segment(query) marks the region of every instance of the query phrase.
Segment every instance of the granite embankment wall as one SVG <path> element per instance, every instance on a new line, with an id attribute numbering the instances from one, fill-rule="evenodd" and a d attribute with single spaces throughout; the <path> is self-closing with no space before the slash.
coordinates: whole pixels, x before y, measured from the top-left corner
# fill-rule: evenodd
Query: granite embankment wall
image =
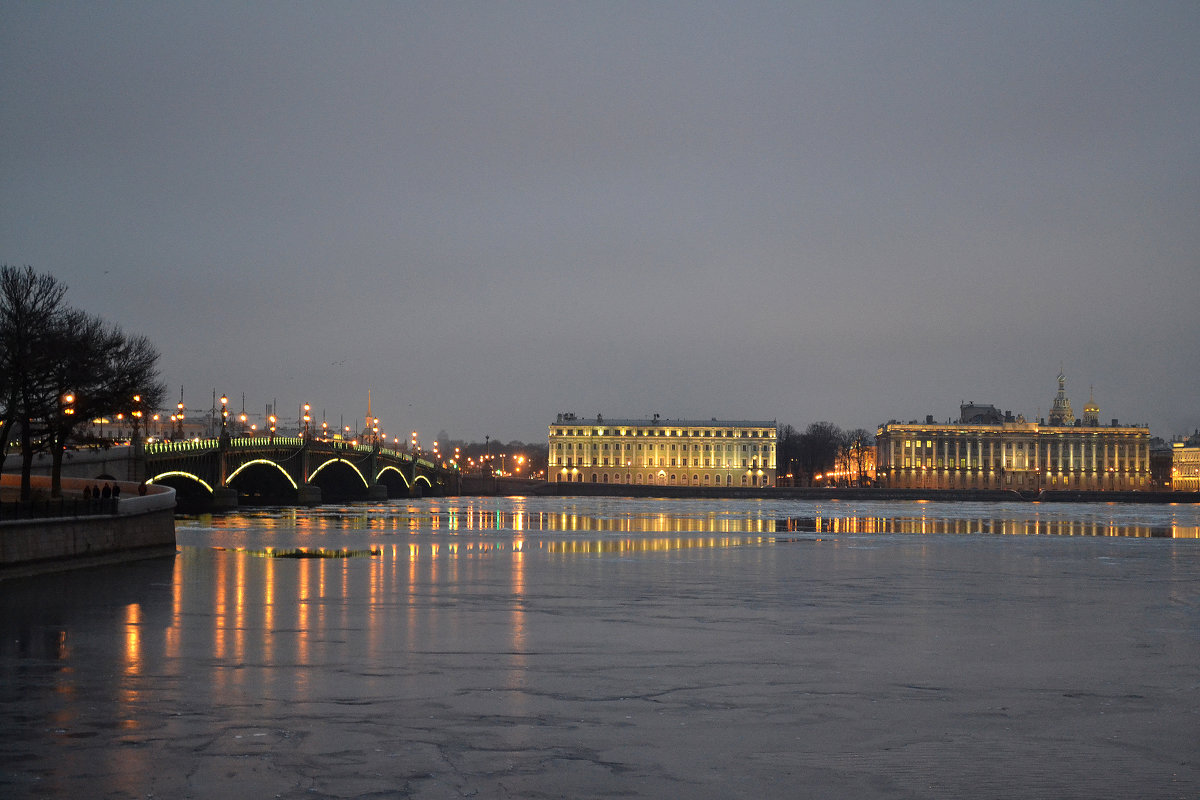
<path id="1" fill-rule="evenodd" d="M 174 520 L 175 494 L 169 487 L 149 486 L 146 496 L 139 496 L 137 483 L 120 482 L 122 498 L 111 503 L 112 512 L 70 516 L 53 516 L 30 519 L 0 519 L 0 578 L 49 572 L 173 553 L 176 545 Z M 63 478 L 64 494 L 77 494 L 94 481 Z M 0 475 L 0 484 L 7 496 L 19 482 L 19 475 Z M 41 495 L 48 492 L 49 478 L 34 478 L 34 490 Z"/>
<path id="2" fill-rule="evenodd" d="M 603 496 L 657 498 L 715 498 L 784 499 L 807 501 L 842 500 L 872 501 L 921 500 L 951 502 L 990 502 L 1013 501 L 1068 502 L 1179 503 L 1200 503 L 1200 492 L 1083 492 L 1049 491 L 1020 493 L 1006 490 L 898 489 L 871 488 L 729 487 L 708 487 L 580 483 L 561 483 L 472 476 L 463 476 L 461 493 L 465 495 L 534 496 Z"/>

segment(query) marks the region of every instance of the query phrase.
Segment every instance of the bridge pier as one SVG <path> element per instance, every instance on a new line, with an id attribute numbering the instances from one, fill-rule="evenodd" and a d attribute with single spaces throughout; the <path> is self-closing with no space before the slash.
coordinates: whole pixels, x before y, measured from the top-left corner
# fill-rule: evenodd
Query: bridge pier
<path id="1" fill-rule="evenodd" d="M 381 483 L 376 483 L 367 487 L 367 499 L 370 501 L 380 501 L 387 500 L 389 496 L 387 486 Z"/>
<path id="2" fill-rule="evenodd" d="M 213 511 L 222 511 L 238 508 L 238 493 L 234 488 L 226 486 L 219 486 L 214 488 L 211 506 Z"/>
<path id="3" fill-rule="evenodd" d="M 307 483 L 297 486 L 297 504 L 303 506 L 319 506 L 322 502 L 322 492 L 319 485 L 310 483 Z"/>

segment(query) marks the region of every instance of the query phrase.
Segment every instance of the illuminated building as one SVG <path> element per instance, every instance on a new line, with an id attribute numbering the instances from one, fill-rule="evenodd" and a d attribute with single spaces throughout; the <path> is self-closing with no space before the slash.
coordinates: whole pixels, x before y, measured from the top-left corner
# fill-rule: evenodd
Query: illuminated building
<path id="1" fill-rule="evenodd" d="M 1151 490 L 1149 429 L 1143 426 L 1099 425 L 1099 407 L 1090 399 L 1081 421 L 1074 418 L 1065 391 L 1062 373 L 1049 423 L 1028 422 L 1010 414 L 1000 415 L 993 407 L 964 404 L 958 423 L 935 424 L 929 416 L 924 423 L 888 423 L 878 428 L 876 438 L 877 481 L 880 486 L 893 488 L 1127 491 Z"/>
<path id="2" fill-rule="evenodd" d="M 840 448 L 835 458 L 833 469 L 814 477 L 815 485 L 828 486 L 870 486 L 874 484 L 876 472 L 876 449 L 871 443 Z"/>
<path id="3" fill-rule="evenodd" d="M 1195 492 L 1200 491 L 1200 445 L 1189 445 L 1183 442 L 1176 442 L 1172 444 L 1171 455 L 1171 490 L 1176 491 L 1188 491 Z"/>
<path id="4" fill-rule="evenodd" d="M 776 427 L 774 421 L 686 420 L 642 419 L 582 420 L 571 414 L 559 414 L 555 423 L 549 426 L 549 471 L 557 482 L 576 482 L 714 487 L 774 486 L 776 477 Z"/>

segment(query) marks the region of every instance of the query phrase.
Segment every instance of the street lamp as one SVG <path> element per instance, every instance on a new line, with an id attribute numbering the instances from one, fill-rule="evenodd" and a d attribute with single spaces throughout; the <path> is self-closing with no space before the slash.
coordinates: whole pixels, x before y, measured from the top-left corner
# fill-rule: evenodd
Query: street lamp
<path id="1" fill-rule="evenodd" d="M 309 438 L 309 432 L 311 417 L 311 413 L 310 415 L 311 408 L 310 404 L 306 403 L 303 406 L 304 438 Z"/>
<path id="2" fill-rule="evenodd" d="M 228 409 L 228 397 L 224 394 L 220 397 L 221 409 L 221 439 L 225 439 L 227 435 Z"/>
<path id="3" fill-rule="evenodd" d="M 275 415 L 271 414 L 268 418 L 270 435 L 269 438 L 272 445 L 273 441 L 276 430 L 276 424 L 277 420 Z"/>
<path id="4" fill-rule="evenodd" d="M 139 432 L 141 419 L 143 416 L 143 411 L 141 407 L 141 403 L 142 399 L 140 393 L 133 395 L 133 405 L 131 413 L 133 420 L 132 424 L 133 430 L 133 440 L 139 440 L 140 436 Z"/>

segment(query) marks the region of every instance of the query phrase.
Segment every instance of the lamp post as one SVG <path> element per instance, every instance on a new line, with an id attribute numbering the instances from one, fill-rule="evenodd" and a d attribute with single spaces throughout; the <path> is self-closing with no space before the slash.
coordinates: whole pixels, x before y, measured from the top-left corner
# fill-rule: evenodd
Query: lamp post
<path id="1" fill-rule="evenodd" d="M 310 404 L 306 403 L 303 406 L 303 422 L 304 438 L 308 439 L 310 434 L 311 410 Z"/>
<path id="2" fill-rule="evenodd" d="M 220 438 L 223 442 L 228 436 L 227 430 L 228 416 L 228 398 L 224 393 L 220 398 L 221 430 Z"/>
<path id="3" fill-rule="evenodd" d="M 134 394 L 132 400 L 133 400 L 131 414 L 132 420 L 133 440 L 140 440 L 141 420 L 144 414 L 141 405 L 142 399 L 140 394 Z"/>
<path id="4" fill-rule="evenodd" d="M 273 442 L 276 430 L 276 416 L 272 414 L 268 416 L 269 430 L 269 443 L 273 445 Z"/>

